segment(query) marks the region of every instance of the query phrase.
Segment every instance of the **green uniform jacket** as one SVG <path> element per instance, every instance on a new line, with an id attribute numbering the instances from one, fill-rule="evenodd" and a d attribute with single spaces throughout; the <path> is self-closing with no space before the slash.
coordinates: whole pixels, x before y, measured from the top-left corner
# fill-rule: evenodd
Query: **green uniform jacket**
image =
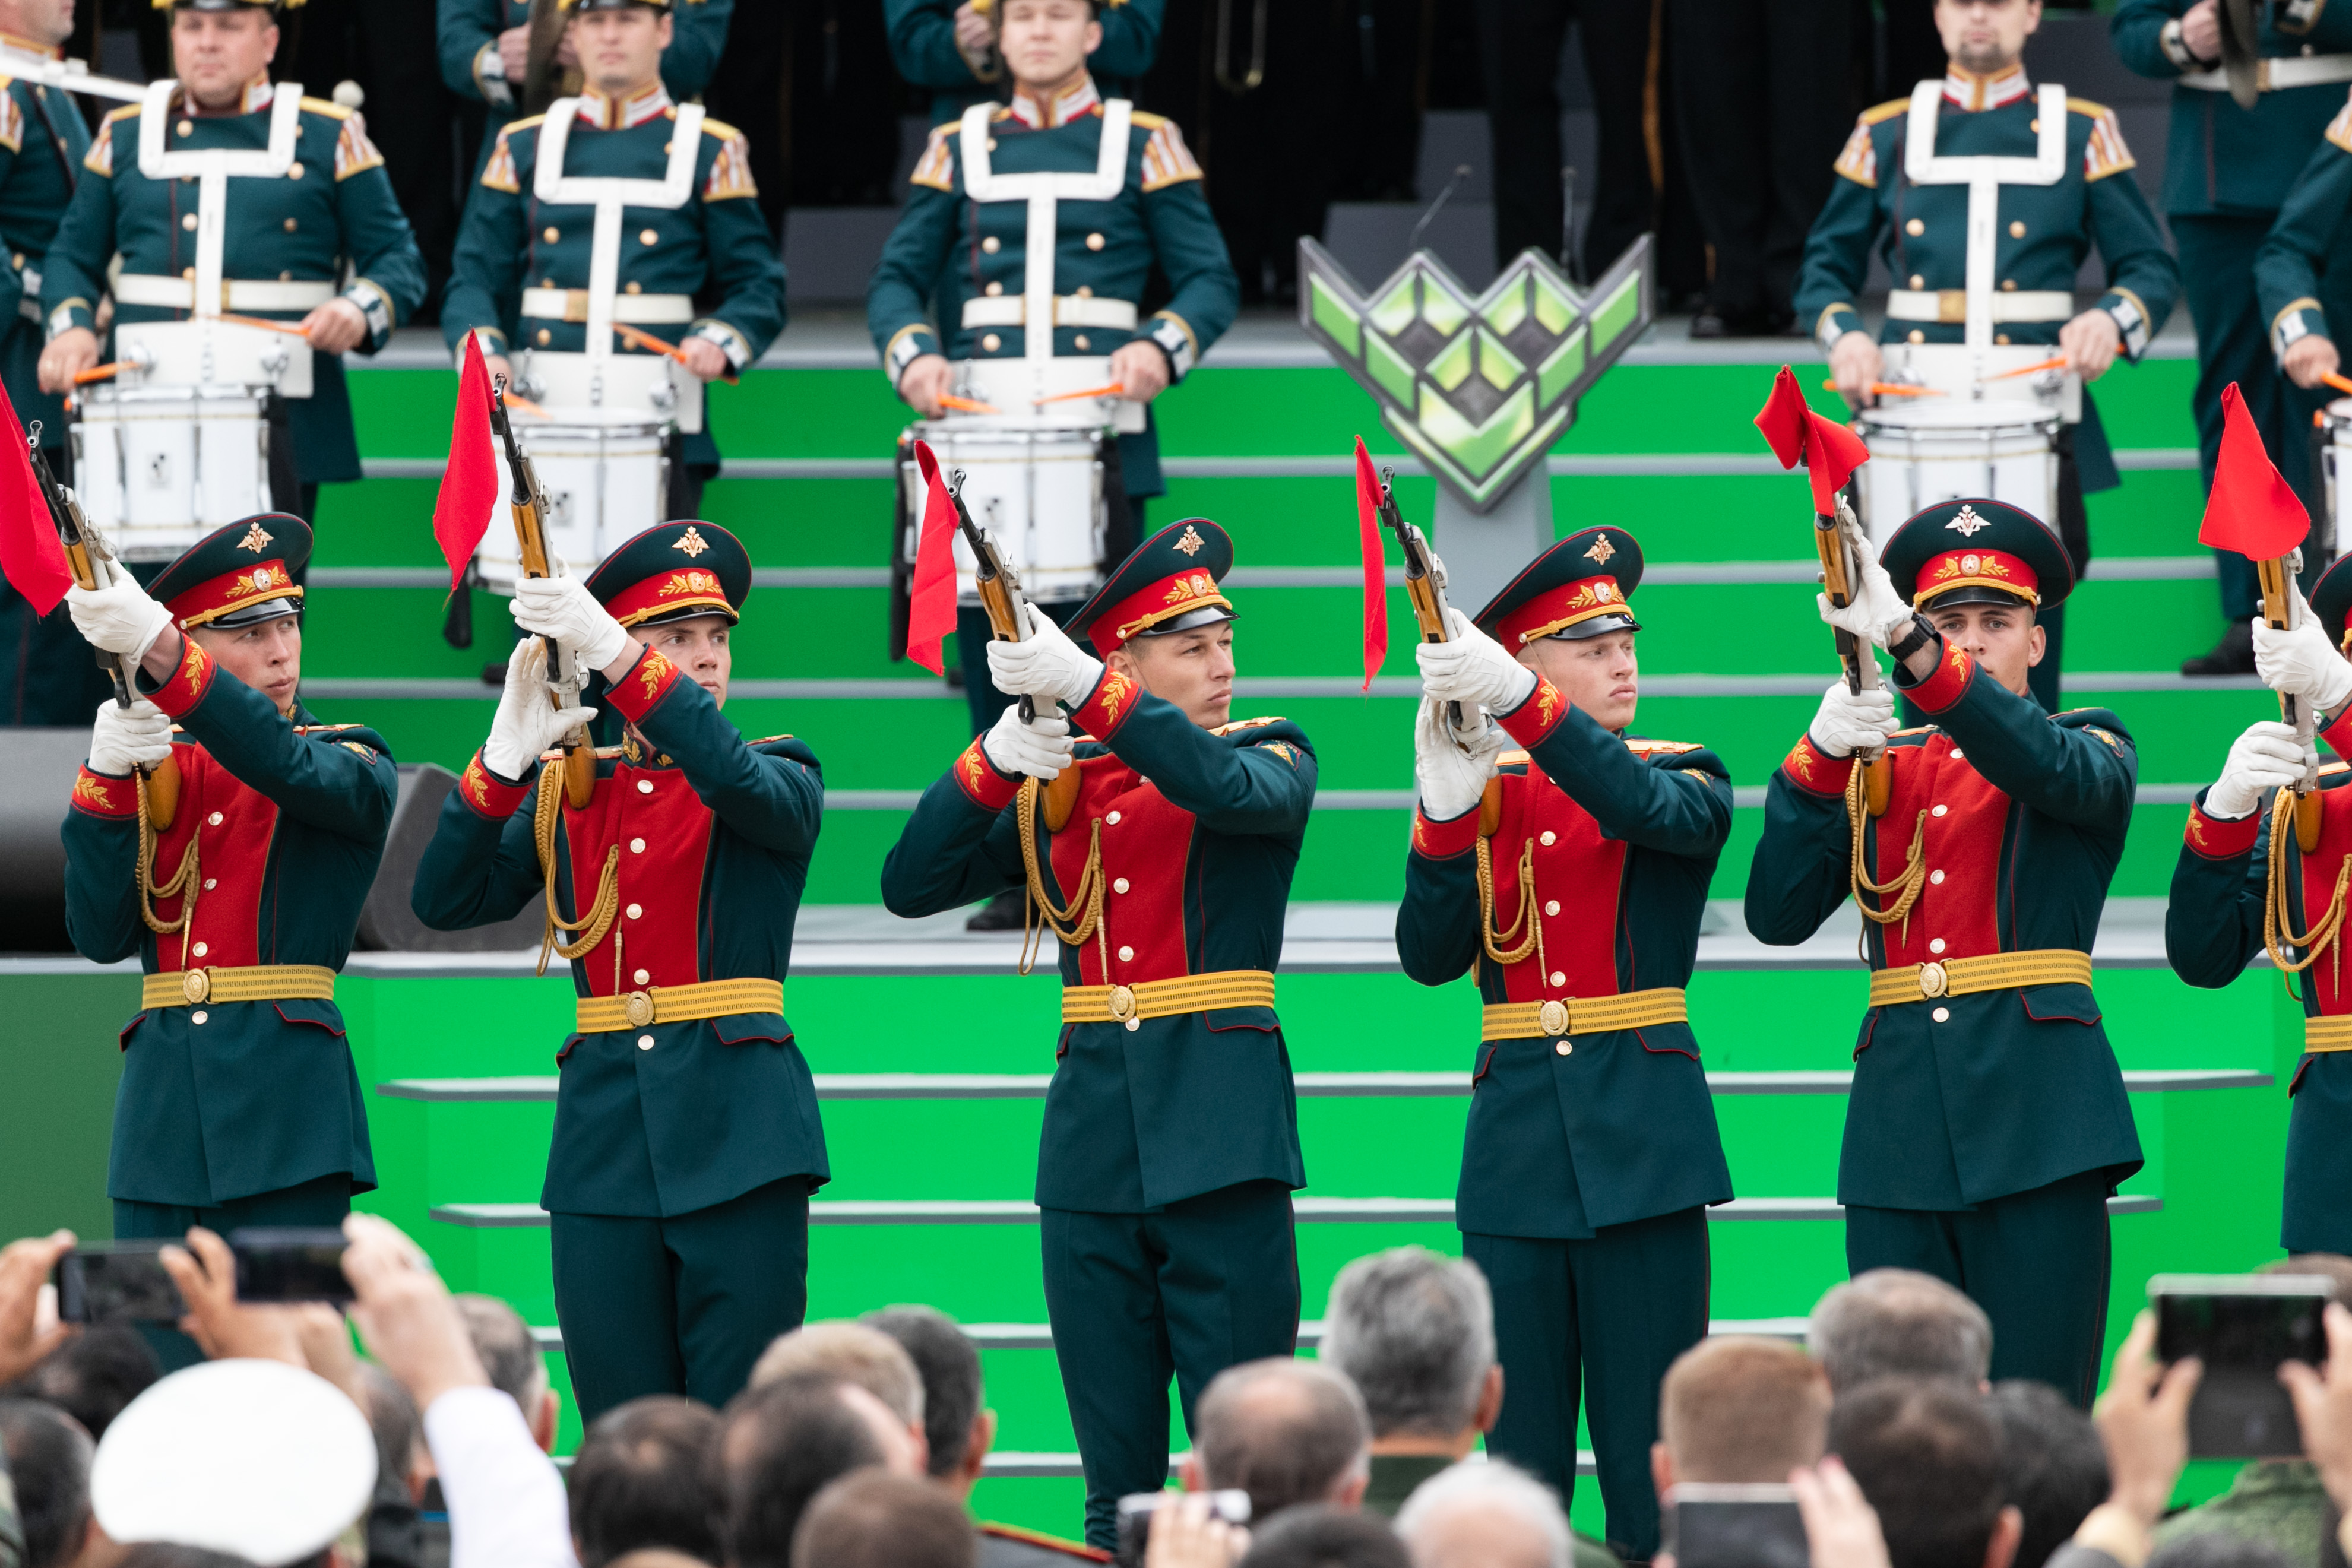
<path id="1" fill-rule="evenodd" d="M 1116 674 L 1108 674 L 1074 720 L 1104 742 L 1079 745 L 1082 786 L 1073 817 L 1058 835 L 1036 825 L 1041 876 L 1056 904 L 1066 908 L 1099 832 L 1101 877 L 1108 878 L 1102 932 L 1059 956 L 1065 987 L 1129 983 L 1225 971 L 1278 969 L 1288 895 L 1315 792 L 1317 761 L 1303 732 L 1285 719 L 1248 719 L 1211 732 Z M 1237 1007 L 1155 1019 L 1064 1025 L 1045 1112 L 1035 1201 L 1047 1208 L 1137 1214 L 1251 1180 L 1305 1185 L 1290 1063 L 1275 1009 Z M 1015 779 L 997 773 L 976 739 L 949 773 L 928 788 L 882 869 L 881 896 L 892 912 L 908 918 L 941 912 L 1024 884 Z"/>
<path id="2" fill-rule="evenodd" d="M 1202 187 L 1202 176 L 1173 121 L 1138 111 L 1133 115 L 1123 185 L 1111 200 L 1057 200 L 1054 293 L 1128 301 L 1140 307 L 1155 267 L 1171 291 L 1166 305 L 1137 326 L 1169 354 L 1172 382 L 1180 382 L 1232 322 L 1239 308 L 1238 282 Z M 965 302 L 994 292 L 1017 296 L 1024 289 L 1028 203 L 1019 200 L 975 203 L 966 197 L 959 127 L 951 123 L 937 127 L 910 179 L 910 194 L 873 275 L 868 295 L 868 326 L 893 383 L 919 354 L 943 353 L 951 360 L 1022 357 L 1022 329 L 966 329 L 961 320 Z M 992 121 L 992 172 L 1093 172 L 1100 148 L 1103 111 L 1099 105 L 1055 128 L 1034 129 L 1003 108 Z M 1125 488 L 1134 497 L 1163 493 L 1155 429 L 1119 441 Z M 1107 355 L 1136 335 L 1118 329 L 1056 327 L 1055 355 Z"/>
<path id="3" fill-rule="evenodd" d="M 1473 967 L 1484 1003 L 1523 1003 L 1687 986 L 1710 880 L 1732 824 L 1732 790 L 1718 758 L 1701 747 L 1619 737 L 1542 683 L 1503 723 L 1528 751 L 1506 755 L 1500 821 L 1491 841 L 1496 930 L 1507 932 L 1521 916 L 1520 856 L 1531 856 L 1542 947 L 1506 967 L 1485 956 L 1475 850 L 1480 810 L 1438 823 L 1417 815 L 1395 935 L 1404 971 L 1423 985 L 1444 985 Z M 1589 1239 L 1598 1228 L 1727 1200 L 1733 1194 L 1697 1044 L 1687 1022 L 1636 1030 L 1489 1041 L 1479 1045 L 1455 1212 L 1463 1231 L 1536 1238 Z"/>
<path id="4" fill-rule="evenodd" d="M 2118 319 L 2126 358 L 2136 361 L 2169 315 L 2179 288 L 2179 276 L 2152 210 L 2128 172 L 2135 165 L 2109 110 L 2076 98 L 2069 100 L 2065 172 L 2050 186 L 2004 184 L 2000 192 L 1995 264 L 1999 287 L 2030 291 L 2068 291 L 2094 245 L 2105 264 L 2108 287 L 2095 304 Z M 1969 184 L 1915 185 L 1903 172 L 1908 99 L 1897 99 L 1865 111 L 1839 162 L 1832 191 L 1809 235 L 1795 296 L 1796 311 L 1825 348 L 1864 325 L 1855 304 L 1868 276 L 1871 252 L 1879 250 L 1896 286 L 1926 290 L 1962 289 L 1966 284 Z M 2038 141 L 2035 92 L 2009 103 L 1972 113 L 1946 97 L 1937 117 L 1937 153 L 1949 156 L 2033 156 Z M 2084 491 L 2112 488 L 2121 481 L 2087 389 L 2074 445 Z M 1958 344 L 1965 337 L 1962 324 L 1887 320 L 1880 340 Z M 2003 323 L 1997 341 L 2055 345 L 2063 321 Z"/>
<path id="5" fill-rule="evenodd" d="M 299 965 L 341 970 L 378 866 L 397 792 L 397 770 L 382 739 L 369 729 L 281 717 L 268 698 L 222 670 L 191 639 L 181 668 L 159 689 L 142 689 L 179 723 L 174 753 L 183 783 L 176 815 L 152 854 L 153 877 L 167 884 L 194 840 L 200 883 L 188 931 L 159 937 L 143 925 L 137 901 L 138 805 L 131 779 L 81 770 L 64 824 L 68 927 L 79 953 L 102 964 L 139 955 L 145 974 L 196 967 Z M 364 1107 L 340 1011 L 331 1000 L 276 1000 L 164 1007 L 135 1014 L 121 1033 L 124 1060 L 113 1124 L 108 1192 L 113 1198 L 203 1208 L 343 1171 L 356 1191 L 375 1186 Z M 152 900 L 153 912 L 168 925 L 185 908 L 179 895 Z"/>
<path id="6" fill-rule="evenodd" d="M 2272 345 L 2278 353 L 2305 334 L 2333 336 L 2318 297 L 2320 274 L 2342 250 L 2347 206 L 2352 206 L 2352 100 L 2337 112 L 2305 163 L 2255 258 L 2254 277 L 2261 309 L 2269 321 Z"/>
<path id="7" fill-rule="evenodd" d="M 2229 93 L 2177 86 L 2173 90 L 2163 193 L 2164 211 L 2176 215 L 2261 214 L 2276 211 L 2325 126 L 2345 99 L 2340 82 L 2262 92 L 2252 110 L 2241 109 Z M 2258 54 L 2266 59 L 2352 50 L 2352 8 L 2299 0 L 2290 5 L 2256 5 Z M 2140 76 L 2173 80 L 2205 68 L 2176 58 L 2163 45 L 2165 25 L 2183 16 L 2195 0 L 2121 0 L 2111 20 L 2111 39 L 2125 66 Z"/>
<path id="8" fill-rule="evenodd" d="M 530 22 L 530 0 L 437 0 L 436 53 L 444 83 L 459 96 L 488 106 L 483 132 L 486 154 L 497 132 L 519 114 L 522 84 L 507 82 L 498 58 L 497 39 L 501 33 Z M 693 99 L 712 80 L 726 38 L 736 0 L 683 0 L 670 8 L 675 26 L 672 43 L 663 51 L 659 71 L 668 90 L 680 100 Z"/>
<path id="9" fill-rule="evenodd" d="M 1906 923 L 1865 925 L 1873 970 L 2004 952 L 2091 947 L 2128 826 L 2136 786 L 2136 749 L 2116 719 L 2102 709 L 2079 709 L 2050 717 L 1948 647 L 1936 673 L 1907 691 L 1935 725 L 1896 735 L 1885 755 L 1894 770 L 1888 809 L 1865 836 L 1865 871 L 1878 883 L 1902 875 L 1916 832 L 1929 873 Z M 2089 987 L 2059 983 L 1867 1009 L 1857 1042 L 1837 1195 L 1844 1204 L 1913 1210 L 1956 1210 L 2096 1169 L 2120 1182 L 2142 1159 L 2119 1070 Z M 1802 943 L 1845 901 L 1851 890 L 1852 831 L 1843 796 L 1852 761 L 1826 758 L 1801 738 L 1769 784 L 1766 820 L 1746 892 L 1746 924 L 1766 944 Z"/>
<path id="10" fill-rule="evenodd" d="M 910 86 L 933 92 L 929 116 L 935 124 L 957 119 L 970 104 L 999 98 L 1008 85 L 1000 67 L 986 78 L 977 75 L 955 46 L 953 16 L 964 0 L 882 0 L 892 61 L 899 77 Z M 1097 12 L 1104 32 L 1101 46 L 1087 59 L 1090 70 L 1116 96 L 1129 97 L 1154 62 L 1163 23 L 1165 0 L 1115 0 Z"/>
<path id="11" fill-rule="evenodd" d="M 46 257 L 72 196 L 92 139 L 85 120 L 67 94 L 24 80 L 1 78 L 6 100 L 0 103 L 0 247 L 5 247 L 7 264 L 0 269 L 0 380 L 22 425 L 29 432 L 35 420 L 41 421 L 44 446 L 62 446 L 68 428 L 62 399 L 40 391 L 36 369 L 43 340 L 40 289 Z"/>
<path id="12" fill-rule="evenodd" d="M 591 905 L 608 859 L 618 852 L 617 915 L 608 934 L 571 966 L 582 998 L 734 978 L 783 979 L 824 806 L 820 767 L 807 746 L 783 736 L 747 743 L 702 688 L 650 649 L 605 698 L 652 743 L 599 754 L 598 784 L 584 811 L 564 805 L 556 841 L 557 899 L 568 921 Z M 551 1212 L 668 1218 L 709 1207 L 779 1179 L 799 1175 L 820 1186 L 830 1176 L 812 1077 L 783 1016 L 751 1014 L 571 1035 L 559 1052 L 560 1099 L 541 1205 Z M 448 931 L 505 921 L 545 895 L 532 834 L 538 789 L 562 780 L 541 768 L 538 786 L 499 779 L 476 756 L 449 799 L 419 867 L 411 903 L 425 925 Z"/>
<path id="13" fill-rule="evenodd" d="M 424 261 L 376 151 L 341 106 L 305 98 L 293 165 L 284 179 L 229 178 L 222 275 L 228 279 L 340 282 L 346 265 L 355 275 L 341 295 L 362 308 L 369 327 L 358 351 L 373 354 L 425 301 Z M 126 274 L 178 277 L 195 264 L 194 179 L 149 179 L 138 170 L 140 104 L 110 114 L 84 162 L 85 171 L 48 255 L 40 299 L 49 337 L 69 327 L 94 328 L 93 307 L 108 286 L 108 269 L 119 255 Z M 341 358 L 313 350 L 314 393 L 286 403 L 296 472 L 306 485 L 362 477 Z M 181 118 L 167 139 L 167 151 L 261 150 L 268 146 L 271 114 L 257 88 L 247 89 L 248 113 Z M 189 312 L 157 307 L 121 306 L 118 321 L 186 320 Z M 252 310 L 237 313 L 299 321 L 308 310 Z"/>

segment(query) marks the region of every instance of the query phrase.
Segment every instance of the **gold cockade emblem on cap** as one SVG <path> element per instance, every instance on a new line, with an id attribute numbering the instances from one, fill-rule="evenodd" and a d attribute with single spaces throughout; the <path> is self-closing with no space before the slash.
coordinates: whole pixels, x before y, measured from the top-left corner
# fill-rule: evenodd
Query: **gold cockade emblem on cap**
<path id="1" fill-rule="evenodd" d="M 692 559 L 712 548 L 701 537 L 694 527 L 689 526 L 674 544 L 672 548 L 688 555 Z"/>
<path id="2" fill-rule="evenodd" d="M 1604 534 L 1597 538 L 1591 549 L 1584 552 L 1584 556 L 1596 563 L 1604 565 L 1617 552 Z"/>
<path id="3" fill-rule="evenodd" d="M 1189 524 L 1184 532 L 1173 545 L 1174 549 L 1189 557 L 1194 555 L 1205 546 L 1205 539 Z"/>
<path id="4" fill-rule="evenodd" d="M 1972 507 L 1964 505 L 1959 511 L 1946 526 L 1948 530 L 1960 533 L 1964 538 L 1972 538 L 1974 533 L 1990 526 L 1990 520 L 1974 512 Z"/>
<path id="5" fill-rule="evenodd" d="M 250 550 L 257 555 L 273 540 L 273 537 L 257 521 L 250 526 L 247 533 L 238 542 L 237 548 Z"/>

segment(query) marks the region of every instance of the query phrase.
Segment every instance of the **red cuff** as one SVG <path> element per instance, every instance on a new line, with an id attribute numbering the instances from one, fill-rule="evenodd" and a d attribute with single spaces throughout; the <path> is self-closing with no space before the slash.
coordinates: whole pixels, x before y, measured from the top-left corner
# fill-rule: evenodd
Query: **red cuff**
<path id="1" fill-rule="evenodd" d="M 1942 659 L 1933 674 L 1905 694 L 1924 712 L 1930 715 L 1939 714 L 1950 708 L 1966 690 L 1972 676 L 1973 664 L 1966 653 L 1948 641 Z"/>
<path id="2" fill-rule="evenodd" d="M 1840 758 L 1827 757 L 1814 748 L 1808 736 L 1800 738 L 1782 764 L 1782 768 L 1792 783 L 1811 793 L 1826 797 L 1843 796 L 1847 787 L 1854 763 L 1851 756 Z"/>
<path id="3" fill-rule="evenodd" d="M 1414 813 L 1412 831 L 1412 845 L 1414 852 L 1432 860 L 1450 859 L 1470 850 L 1475 845 L 1481 811 L 1479 807 L 1475 807 L 1454 819 L 1442 821 L 1432 821 L 1418 807 Z"/>
<path id="4" fill-rule="evenodd" d="M 2258 810 L 2241 821 L 2221 821 L 2206 816 L 2200 802 L 2192 804 L 2187 821 L 2184 837 L 2186 848 L 2204 858 L 2216 861 L 2232 859 L 2249 853 L 2255 847 L 2263 814 Z"/>
<path id="5" fill-rule="evenodd" d="M 89 816 L 111 819 L 135 819 L 138 813 L 136 779 L 131 777 L 116 778 L 94 773 L 85 765 L 79 770 L 71 793 L 71 808 Z"/>
<path id="6" fill-rule="evenodd" d="M 478 749 L 467 766 L 459 780 L 458 792 L 469 809 L 486 820 L 502 821 L 513 816 L 530 792 L 529 783 L 510 784 L 500 779 L 488 768 Z"/>
<path id="7" fill-rule="evenodd" d="M 1133 710 L 1139 692 L 1136 683 L 1127 676 L 1107 669 L 1089 697 L 1071 716 L 1074 727 L 1097 740 L 1107 744 Z"/>
<path id="8" fill-rule="evenodd" d="M 1524 749 L 1531 750 L 1563 722 L 1568 706 L 1557 689 L 1538 674 L 1533 692 L 1518 706 L 1499 719 L 1502 727 Z"/>
<path id="9" fill-rule="evenodd" d="M 619 681 L 609 684 L 608 696 L 614 707 L 631 723 L 638 722 L 665 697 L 682 674 L 673 663 L 649 646 L 645 648 L 633 666 Z"/>
<path id="10" fill-rule="evenodd" d="M 2352 706 L 2348 706 L 2344 713 L 2340 714 L 2336 721 L 2321 733 L 2321 737 L 2340 759 L 2352 760 Z"/>
<path id="11" fill-rule="evenodd" d="M 161 686 L 147 695 L 149 700 L 168 716 L 178 719 L 197 706 L 208 693 L 215 670 L 215 662 L 194 640 L 184 633 L 184 653 L 178 668 Z"/>
<path id="12" fill-rule="evenodd" d="M 960 788 L 975 804 L 991 812 L 1000 811 L 1016 797 L 1024 782 L 1020 777 L 1007 778 L 987 758 L 980 738 L 974 738 L 950 771 Z"/>

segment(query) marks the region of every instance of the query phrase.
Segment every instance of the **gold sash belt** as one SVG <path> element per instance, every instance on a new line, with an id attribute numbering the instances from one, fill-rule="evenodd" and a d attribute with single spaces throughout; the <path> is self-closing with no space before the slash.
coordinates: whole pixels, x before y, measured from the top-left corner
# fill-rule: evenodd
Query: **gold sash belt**
<path id="1" fill-rule="evenodd" d="M 1918 1002 L 1947 997 L 2052 984 L 2091 984 L 2092 962 L 2089 954 L 2074 949 L 2045 949 L 1986 955 L 1874 971 L 1871 976 L 1870 1004 L 1874 1007 Z"/>
<path id="2" fill-rule="evenodd" d="M 143 977 L 142 1004 L 144 1009 L 198 1006 L 207 1003 L 292 1000 L 333 1000 L 336 971 L 323 967 L 299 965 L 205 967 L 153 973 Z"/>
<path id="3" fill-rule="evenodd" d="M 757 1014 L 779 1014 L 782 1011 L 782 982 L 771 978 L 746 977 L 697 983 L 680 987 L 640 988 L 618 996 L 579 998 L 576 1003 L 576 1030 L 583 1034 L 610 1032 L 649 1025 Z"/>
<path id="4" fill-rule="evenodd" d="M 1483 1009 L 1481 1041 L 1605 1033 L 1687 1021 L 1685 993 L 1681 988 L 1658 988 L 1610 996 L 1578 998 L 1558 998 L 1538 1002 L 1487 1004 Z"/>
<path id="5" fill-rule="evenodd" d="M 1062 1015 L 1065 1024 L 1121 1022 L 1133 1027 L 1140 1019 L 1183 1015 L 1220 1009 L 1274 1006 L 1276 977 L 1268 971 L 1237 970 L 1173 977 L 1126 986 L 1069 987 L 1063 991 Z"/>
<path id="6" fill-rule="evenodd" d="M 2308 1018 L 2305 1021 L 2305 1049 L 2307 1052 L 2319 1053 L 2352 1051 L 2352 1014 Z"/>

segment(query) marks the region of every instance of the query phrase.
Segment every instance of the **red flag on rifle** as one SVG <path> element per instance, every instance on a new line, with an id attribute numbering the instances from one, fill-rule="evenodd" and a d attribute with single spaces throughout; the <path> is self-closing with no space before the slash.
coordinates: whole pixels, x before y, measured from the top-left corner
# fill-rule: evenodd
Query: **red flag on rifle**
<path id="1" fill-rule="evenodd" d="M 1834 495 L 1870 455 L 1866 446 L 1848 427 L 1811 411 L 1791 369 L 1784 364 L 1775 381 L 1769 398 L 1754 421 L 1784 468 L 1793 468 L 1801 459 L 1807 466 L 1816 514 L 1834 515 Z"/>
<path id="2" fill-rule="evenodd" d="M 5 413 L 5 425 L 0 425 L 0 440 L 7 444 L 8 455 L 0 458 L 0 574 L 26 599 L 38 615 L 46 615 L 56 607 L 74 580 L 52 516 L 32 467 L 26 435 L 4 389 L 0 391 L 0 413 Z"/>
<path id="3" fill-rule="evenodd" d="M 2309 528 L 2309 517 L 2299 498 L 2276 470 L 2246 409 L 2237 383 L 2226 385 L 2222 396 L 2224 426 L 2214 478 L 2199 534 L 2200 543 L 2262 560 L 2284 557 L 2302 545 Z"/>
<path id="4" fill-rule="evenodd" d="M 1388 645 L 1384 553 L 1380 530 L 1381 484 L 1360 437 L 1356 440 L 1356 485 L 1360 545 L 1364 575 L 1363 631 L 1364 689 L 1366 693 L 1384 659 Z"/>
<path id="5" fill-rule="evenodd" d="M 906 655 L 935 674 L 943 674 L 942 639 L 955 630 L 957 584 L 951 541 L 958 525 L 956 511 L 932 451 L 924 441 L 914 442 L 914 455 L 926 486 L 926 501 L 911 583 Z"/>
<path id="6" fill-rule="evenodd" d="M 435 536 L 450 567 L 452 591 L 456 589 L 487 530 L 499 492 L 498 461 L 491 445 L 489 414 L 492 393 L 488 373 L 477 336 L 467 335 L 450 446 L 436 500 L 433 524 Z"/>

